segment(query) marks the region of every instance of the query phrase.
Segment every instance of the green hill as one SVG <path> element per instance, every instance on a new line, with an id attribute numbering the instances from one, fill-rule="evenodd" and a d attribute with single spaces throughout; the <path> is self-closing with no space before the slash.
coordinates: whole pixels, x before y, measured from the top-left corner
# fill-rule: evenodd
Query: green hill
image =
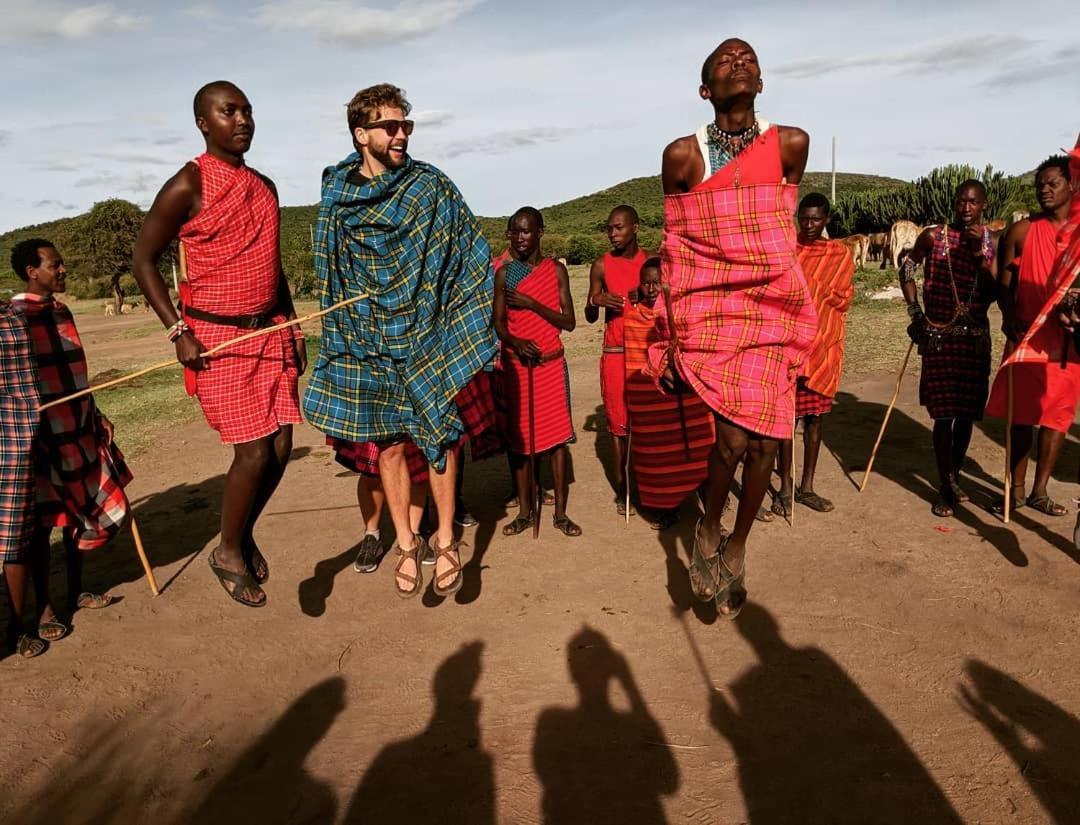
<path id="1" fill-rule="evenodd" d="M 546 231 L 544 243 L 546 253 L 558 257 L 571 257 L 573 262 L 590 259 L 607 249 L 604 228 L 608 214 L 614 206 L 624 203 L 634 205 L 642 218 L 642 245 L 654 249 L 660 245 L 663 221 L 662 193 L 659 176 L 630 179 L 598 192 L 541 208 L 545 215 Z M 104 282 L 88 283 L 79 277 L 80 264 L 87 256 L 81 236 L 84 215 L 0 233 L 0 264 L 6 269 L 12 245 L 25 237 L 42 236 L 53 240 L 64 254 L 70 270 L 73 293 L 95 298 L 108 287 Z M 311 230 L 317 218 L 317 205 L 286 207 L 281 208 L 281 243 L 284 265 L 298 293 L 309 294 L 315 286 L 311 255 Z M 905 182 L 893 178 L 849 173 L 837 173 L 837 194 L 899 187 Z M 506 217 L 480 217 L 484 233 L 496 250 L 504 247 Z M 803 177 L 802 192 L 818 191 L 829 194 L 830 173 L 812 172 Z M 0 288 L 18 288 L 18 282 L 9 270 L 0 277 Z"/>

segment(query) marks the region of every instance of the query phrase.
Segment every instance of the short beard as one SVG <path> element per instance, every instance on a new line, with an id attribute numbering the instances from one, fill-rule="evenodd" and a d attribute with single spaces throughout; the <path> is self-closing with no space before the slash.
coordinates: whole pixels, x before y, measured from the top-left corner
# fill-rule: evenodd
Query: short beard
<path id="1" fill-rule="evenodd" d="M 400 160 L 391 155 L 388 147 L 385 152 L 378 151 L 369 146 L 368 151 L 372 157 L 388 169 L 396 169 L 404 166 L 407 156 L 407 148 Z"/>

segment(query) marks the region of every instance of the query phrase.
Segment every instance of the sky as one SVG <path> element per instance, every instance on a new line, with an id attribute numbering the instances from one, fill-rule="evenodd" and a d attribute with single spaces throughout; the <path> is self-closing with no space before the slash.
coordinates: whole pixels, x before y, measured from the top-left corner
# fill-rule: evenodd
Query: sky
<path id="1" fill-rule="evenodd" d="M 914 178 L 941 164 L 964 162 L 1020 174 L 1075 140 L 1080 124 L 1080 17 L 1073 0 L 910 2 L 747 3 L 568 0 L 278 0 L 101 2 L 66 0 L 0 0 L 0 231 L 81 213 L 100 200 L 120 196 L 147 208 L 166 179 L 204 148 L 190 109 L 193 93 L 206 81 L 228 78 L 243 88 L 253 103 L 257 130 L 248 163 L 274 179 L 285 205 L 316 203 L 321 171 L 351 152 L 344 105 L 360 87 L 389 81 L 407 90 L 417 123 L 409 154 L 446 170 L 478 215 L 506 215 L 522 204 L 548 206 L 638 176 L 657 174 L 663 146 L 711 119 L 711 108 L 697 96 L 702 59 L 731 35 L 750 41 L 759 54 L 765 86 L 757 112 L 773 122 L 800 126 L 811 134 L 810 171 L 829 169 L 832 137 L 837 138 L 837 170 Z"/>

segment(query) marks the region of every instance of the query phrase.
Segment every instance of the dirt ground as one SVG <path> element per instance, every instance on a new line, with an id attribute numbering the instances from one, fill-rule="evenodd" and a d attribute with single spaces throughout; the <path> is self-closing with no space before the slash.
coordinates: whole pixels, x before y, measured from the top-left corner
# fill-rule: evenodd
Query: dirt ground
<path id="1" fill-rule="evenodd" d="M 341 470 L 315 430 L 299 427 L 293 462 L 257 533 L 272 568 L 268 607 L 253 611 L 230 602 L 207 568 L 228 454 L 202 422 L 185 425 L 133 462 L 132 499 L 163 593 L 152 599 L 127 534 L 88 563 L 88 584 L 123 597 L 113 608 L 75 615 L 72 634 L 36 660 L 0 660 L 0 821 L 28 825 L 67 823 L 823 823 L 1080 823 L 1079 554 L 1071 542 L 1072 518 L 1052 519 L 1021 510 L 1008 528 L 986 510 L 1002 463 L 1002 427 L 992 422 L 976 430 L 967 482 L 976 500 L 953 521 L 930 516 L 932 466 L 928 425 L 909 378 L 866 494 L 858 495 L 844 468 L 859 480 L 894 379 L 883 373 L 846 381 L 827 429 L 817 488 L 837 503 L 831 515 L 797 509 L 794 524 L 758 525 L 750 540 L 748 605 L 735 623 L 691 600 L 685 567 L 695 514 L 687 503 L 679 527 L 658 535 L 636 516 L 627 527 L 616 515 L 604 467 L 611 457 L 599 410 L 596 356 L 571 361 L 577 438 L 569 513 L 584 527 L 584 538 L 564 539 L 545 522 L 539 541 L 499 534 L 508 475 L 500 459 L 467 467 L 466 498 L 482 524 L 465 534 L 466 585 L 454 598 L 401 601 L 394 595 L 391 563 L 365 576 L 350 568 L 361 532 L 352 477 Z M 1071 438 L 1050 492 L 1070 501 L 1080 446 Z"/>

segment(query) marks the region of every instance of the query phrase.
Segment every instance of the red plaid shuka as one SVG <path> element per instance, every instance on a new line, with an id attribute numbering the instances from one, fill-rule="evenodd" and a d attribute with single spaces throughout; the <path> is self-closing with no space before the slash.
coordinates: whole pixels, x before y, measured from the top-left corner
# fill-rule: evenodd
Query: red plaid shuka
<path id="1" fill-rule="evenodd" d="M 38 405 L 38 390 L 33 357 L 25 318 L 9 304 L 0 304 L 0 561 L 4 564 L 26 563 L 34 526 L 34 475 L 33 450 L 39 418 Z"/>
<path id="2" fill-rule="evenodd" d="M 58 527 L 73 531 L 79 550 L 86 552 L 102 547 L 126 524 L 130 516 L 130 506 L 124 491 L 132 476 L 118 447 L 113 443 L 113 426 L 97 408 L 92 394 L 48 409 L 42 414 L 34 448 L 35 486 L 35 519 L 43 527 Z M 26 317 L 36 366 L 39 392 L 42 404 L 86 388 L 88 384 L 85 354 L 72 314 L 68 308 L 54 299 L 24 293 L 13 297 L 13 303 Z"/>
<path id="3" fill-rule="evenodd" d="M 234 167 L 205 153 L 196 159 L 201 175 L 201 207 L 199 213 L 182 227 L 179 237 L 185 246 L 191 306 L 204 311 L 229 316 L 271 313 L 277 306 L 280 282 L 279 214 L 276 196 L 259 175 L 246 166 Z M 210 360 L 208 368 L 196 372 L 195 391 L 210 426 L 219 432 L 223 444 L 246 443 L 275 433 L 281 426 L 301 422 L 297 386 L 298 372 L 293 346 L 293 331 L 284 330 L 243 343 Z M 195 337 L 208 349 L 243 334 L 245 330 L 188 318 Z M 285 320 L 282 313 L 274 312 L 273 323 Z"/>
<path id="4" fill-rule="evenodd" d="M 794 385 L 798 367 L 816 332 L 816 314 L 798 265 L 793 217 L 799 187 L 785 184 L 757 184 L 738 187 L 705 187 L 683 194 L 665 195 L 665 231 L 661 252 L 664 282 L 669 286 L 678 344 L 675 354 L 676 368 L 687 383 L 717 414 L 753 433 L 776 440 L 790 437 L 795 405 Z M 665 316 L 657 319 L 661 340 L 650 348 L 647 373 L 657 381 L 667 365 L 671 333 Z"/>
<path id="5" fill-rule="evenodd" d="M 971 319 L 986 331 L 981 335 L 942 335 L 938 344 L 932 342 L 924 351 L 920 385 L 920 402 L 934 420 L 958 418 L 981 421 L 988 394 L 991 352 L 987 314 L 993 296 L 978 288 L 979 254 L 988 262 L 993 253 L 987 233 L 980 253 L 973 253 L 961 239 L 960 230 L 932 227 L 933 247 L 924 264 L 923 297 L 927 319 L 936 324 L 949 323 L 957 309 L 949 278 L 950 261 L 957 292 L 963 305 L 970 306 Z M 948 234 L 948 249 L 944 244 Z"/>

